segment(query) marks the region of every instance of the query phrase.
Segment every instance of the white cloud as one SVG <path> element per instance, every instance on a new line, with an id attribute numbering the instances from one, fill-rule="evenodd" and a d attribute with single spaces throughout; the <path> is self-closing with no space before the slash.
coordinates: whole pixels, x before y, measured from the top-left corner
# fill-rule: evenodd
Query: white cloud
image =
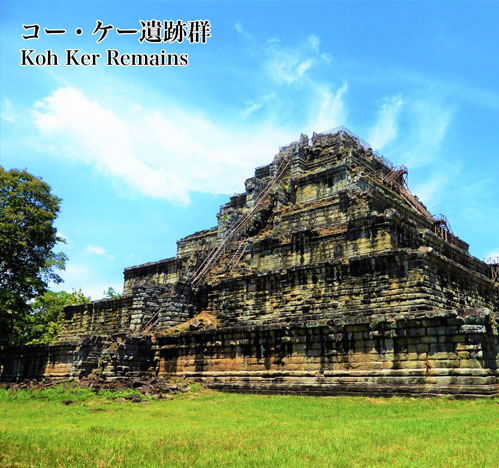
<path id="1" fill-rule="evenodd" d="M 400 153 L 401 158 L 406 165 L 413 168 L 422 167 L 430 165 L 439 159 L 439 154 L 440 150 L 453 116 L 453 109 L 433 102 L 419 100 L 410 102 L 406 107 L 408 111 L 406 117 L 408 122 L 407 135 L 404 142 L 405 151 L 400 147 Z"/>
<path id="2" fill-rule="evenodd" d="M 113 111 L 102 107 L 99 103 L 91 101 L 78 90 L 74 88 L 60 88 L 50 96 L 37 103 L 34 122 L 44 137 L 59 137 L 59 145 L 70 144 L 75 150 L 67 151 L 66 156 L 96 166 L 101 172 L 110 174 L 125 181 L 133 188 L 147 195 L 168 198 L 172 196 L 172 192 L 177 191 L 180 197 L 186 199 L 185 190 L 176 178 L 164 168 L 154 168 L 144 163 L 135 153 L 141 142 L 133 137 L 137 137 L 133 123 L 119 118 Z"/>
<path id="3" fill-rule="evenodd" d="M 313 108 L 311 118 L 305 130 L 306 133 L 310 134 L 314 131 L 318 133 L 329 130 L 337 126 L 345 124 L 347 120 L 346 109 L 344 103 L 344 96 L 348 89 L 348 83 L 345 82 L 340 88 L 335 91 L 331 91 L 329 87 L 325 85 L 315 85 L 314 88 L 316 95 L 315 101 L 319 103 L 318 109 Z"/>
<path id="4" fill-rule="evenodd" d="M 85 252 L 92 254 L 94 254 L 100 256 L 104 256 L 108 258 L 109 260 L 113 260 L 117 257 L 113 254 L 109 254 L 106 249 L 100 246 L 87 245 L 85 249 Z"/>
<path id="5" fill-rule="evenodd" d="M 484 258 L 487 259 L 494 259 L 498 258 L 499 260 L 499 248 L 492 250 L 487 253 Z"/>
<path id="6" fill-rule="evenodd" d="M 89 272 L 88 268 L 82 265 L 72 264 L 70 264 L 66 266 L 65 271 L 65 276 L 73 276 L 77 277 L 81 275 L 85 275 L 89 273 Z"/>
<path id="7" fill-rule="evenodd" d="M 222 124 L 196 111 L 187 111 L 181 106 L 171 102 L 162 107 L 145 109 L 133 102 L 128 102 L 129 112 L 110 107 L 90 99 L 77 88 L 60 88 L 35 105 L 34 121 L 42 136 L 41 143 L 53 147 L 50 154 L 90 165 L 107 177 L 125 187 L 127 192 L 188 204 L 190 192 L 197 191 L 216 194 L 242 191 L 244 180 L 252 175 L 254 167 L 269 162 L 280 146 L 297 139 L 300 133 L 324 132 L 338 125 L 349 125 L 345 100 L 348 89 L 348 82 L 335 89 L 326 84 L 307 79 L 308 107 L 303 109 L 303 123 L 294 128 L 282 128 L 279 117 L 271 119 L 264 108 L 267 101 L 279 105 L 281 100 L 278 91 L 273 91 L 252 102 L 239 114 L 241 121 Z M 452 117 L 452 110 L 436 103 L 395 96 L 384 100 L 371 131 L 371 142 L 380 147 L 394 141 L 390 148 L 397 157 L 396 164 L 404 163 L 411 169 L 426 167 L 438 160 L 442 143 Z M 412 189 L 427 203 L 437 205 L 448 176 L 448 169 L 438 161 L 428 178 Z M 245 124 L 245 119 L 255 112 L 259 112 L 257 124 Z M 310 49 L 318 49 L 318 45 L 311 41 Z"/>
<path id="8" fill-rule="evenodd" d="M 368 136 L 368 140 L 374 149 L 380 149 L 397 137 L 397 118 L 401 107 L 403 103 L 401 96 L 396 96 L 384 100 L 378 112 L 378 118 L 376 123 L 369 133 Z"/>
<path id="9" fill-rule="evenodd" d="M 59 238 L 61 238 L 63 243 L 67 245 L 70 243 L 70 242 L 67 236 L 59 231 L 57 231 L 56 236 Z"/>
<path id="10" fill-rule="evenodd" d="M 234 26 L 237 32 L 243 36 L 247 38 L 251 38 L 251 36 L 243 27 L 238 21 Z"/>
<path id="11" fill-rule="evenodd" d="M 100 246 L 87 245 L 85 249 L 86 252 L 94 254 L 101 256 L 103 256 L 107 254 L 107 250 Z"/>
<path id="12" fill-rule="evenodd" d="M 461 164 L 450 164 L 442 162 L 439 165 L 425 171 L 427 175 L 410 189 L 427 205 L 430 210 L 437 210 L 440 203 L 448 197 L 448 188 L 459 175 L 461 171 Z"/>
<path id="13" fill-rule="evenodd" d="M 437 81 L 433 77 L 429 78 L 423 77 L 419 79 L 424 82 L 428 82 L 430 86 L 437 87 L 442 93 L 451 95 L 459 98 L 472 104 L 491 109 L 495 111 L 499 111 L 499 93 L 486 88 L 479 88 L 471 86 L 465 82 Z"/>
<path id="14" fill-rule="evenodd" d="M 424 100 L 398 96 L 385 98 L 378 112 L 376 121 L 368 134 L 368 140 L 375 149 L 390 145 L 390 152 L 388 157 L 393 159 L 394 165 L 405 164 L 409 169 L 409 182 L 411 182 L 411 171 L 416 174 L 416 183 L 410 185 L 412 191 L 432 210 L 438 210 L 438 205 L 446 198 L 445 191 L 461 173 L 461 164 L 454 160 L 447 160 L 445 155 L 441 152 L 453 114 L 453 108 L 432 100 Z"/>
<path id="15" fill-rule="evenodd" d="M 90 296 L 93 300 L 97 300 L 103 298 L 108 287 L 111 286 L 116 292 L 121 293 L 123 290 L 123 282 L 110 281 L 101 275 L 99 275 L 98 267 L 72 263 L 70 261 L 65 270 L 59 273 L 65 282 L 58 284 L 50 284 L 50 289 L 56 291 L 66 291 L 70 292 L 74 289 L 79 290 L 81 289 L 86 296 Z"/>
<path id="16" fill-rule="evenodd" d="M 265 68 L 274 81 L 281 83 L 291 84 L 302 81 L 308 70 L 321 61 L 329 61 L 328 56 L 324 57 L 319 54 L 319 50 L 320 42 L 318 36 L 310 35 L 307 40 L 296 46 L 292 47 L 283 47 L 278 39 L 269 40 L 262 52 L 266 57 Z"/>
<path id="17" fill-rule="evenodd" d="M 246 126 L 243 122 L 235 123 L 218 123 L 210 118 L 194 111 L 187 112 L 179 105 L 172 103 L 157 109 L 145 109 L 133 102 L 127 103 L 131 111 L 127 112 L 112 109 L 89 98 L 76 88 L 60 88 L 49 96 L 35 104 L 34 123 L 43 137 L 41 141 L 57 148 L 50 154 L 90 165 L 109 178 L 129 188 L 129 192 L 186 204 L 189 200 L 189 193 L 194 190 L 207 193 L 233 193 L 241 190 L 245 179 L 251 176 L 255 167 L 269 162 L 280 146 L 297 139 L 301 128 L 283 128 L 277 120 L 263 117 L 255 124 Z M 312 130 L 335 127 L 339 112 L 343 109 L 342 97 L 347 88 L 346 84 L 335 92 L 326 87 L 316 86 L 311 93 L 313 100 L 309 119 L 313 124 L 305 125 Z M 273 99 L 276 94 L 270 93 L 262 98 L 262 102 Z"/>
<path id="18" fill-rule="evenodd" d="M 261 102 L 253 102 L 248 105 L 242 112 L 241 110 L 241 117 L 244 119 L 256 111 L 257 111 L 263 107 L 263 103 Z"/>
<path id="19" fill-rule="evenodd" d="M 119 179 L 140 193 L 148 196 L 187 203 L 189 189 L 218 193 L 235 189 L 220 183 L 221 175 L 217 173 L 225 163 L 229 166 L 223 169 L 232 174 L 241 167 L 241 161 L 236 158 L 241 142 L 245 140 L 243 135 L 234 136 L 220 129 L 205 118 L 187 114 L 178 108 L 145 111 L 140 109 L 143 118 L 135 121 L 136 115 L 120 115 L 90 100 L 78 90 L 73 88 L 61 88 L 38 104 L 34 122 L 45 137 L 59 136 L 58 145 L 63 146 L 63 141 L 72 142 L 74 148 L 78 149 L 66 153 L 66 157 L 96 166 L 101 172 Z M 264 133 L 261 139 L 252 139 L 240 157 L 248 156 L 254 160 L 278 146 L 276 134 L 275 143 L 267 144 Z"/>
<path id="20" fill-rule="evenodd" d="M 277 93 L 273 92 L 264 96 L 257 100 L 252 102 L 248 102 L 246 108 L 241 111 L 240 114 L 243 119 L 245 119 L 255 112 L 263 108 L 263 106 L 269 101 L 276 100 L 276 94 Z"/>
<path id="21" fill-rule="evenodd" d="M 172 101 L 155 105 L 139 104 L 129 97 L 124 100 L 114 99 L 112 105 L 102 100 L 97 101 L 74 87 L 60 88 L 35 104 L 34 123 L 43 137 L 39 143 L 45 147 L 44 153 L 89 165 L 122 188 L 121 193 L 139 195 L 187 204 L 193 191 L 215 194 L 239 192 L 243 189 L 243 181 L 252 175 L 255 166 L 268 163 L 280 146 L 297 139 L 300 133 L 324 132 L 339 125 L 349 126 L 346 98 L 350 85 L 346 82 L 336 87 L 317 78 L 310 70 L 331 61 L 320 52 L 320 40 L 312 34 L 303 42 L 293 46 L 283 46 L 277 38 L 266 42 L 265 47 L 253 46 L 263 68 L 273 79 L 261 83 L 262 95 L 242 103 L 237 111 L 224 121 Z M 390 144 L 391 154 L 396 155 L 398 164 L 405 163 L 412 169 L 427 166 L 436 160 L 452 116 L 451 110 L 430 100 L 417 100 L 397 95 L 383 98 L 375 121 L 366 136 L 376 149 Z M 429 200 L 437 191 L 442 175 L 434 172 L 431 179 L 420 185 L 424 199 Z M 246 31 L 237 23 L 235 27 L 241 35 Z M 266 76 L 259 71 L 258 76 Z"/>
<path id="22" fill-rule="evenodd" d="M 16 119 L 15 113 L 13 107 L 11 103 L 8 99 L 4 98 L 1 102 L 1 107 L 0 118 L 6 121 L 11 123 L 15 121 Z"/>

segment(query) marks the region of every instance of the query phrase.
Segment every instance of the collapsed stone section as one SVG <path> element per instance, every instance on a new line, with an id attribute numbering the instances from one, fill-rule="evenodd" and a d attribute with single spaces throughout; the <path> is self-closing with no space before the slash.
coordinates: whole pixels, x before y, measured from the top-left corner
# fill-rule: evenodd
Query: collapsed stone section
<path id="1" fill-rule="evenodd" d="M 95 355 L 111 356 L 108 362 L 121 362 L 111 350 L 118 339 L 128 343 L 140 337 L 140 346 L 133 345 L 127 358 L 131 362 L 137 357 L 138 365 L 106 364 L 84 357 L 71 367 L 71 376 L 95 370 L 110 378 L 140 371 L 194 376 L 218 388 L 254 391 L 354 392 L 447 393 L 489 396 L 497 392 L 499 287 L 490 267 L 469 254 L 467 244 L 452 234 L 441 218 L 434 218 L 404 184 L 405 169 L 396 168 L 387 160 L 372 151 L 367 144 L 341 127 L 337 131 L 305 137 L 281 149 L 271 164 L 256 169 L 254 176 L 245 182 L 245 192 L 231 197 L 220 209 L 217 226 L 178 240 L 176 257 L 125 269 L 124 298 L 67 308 L 60 338 L 62 350 L 71 339 L 80 342 Z M 217 247 L 218 255 L 200 277 L 199 271 Z M 100 348 L 92 340 L 97 334 L 103 344 Z M 198 317 L 213 317 L 208 322 Z"/>
<path id="2" fill-rule="evenodd" d="M 1 376 L 2 381 L 11 381 L 45 377 L 57 379 L 76 378 L 86 377 L 93 374 L 111 380 L 156 375 L 157 362 L 155 358 L 155 352 L 151 343 L 151 337 L 137 336 L 129 336 L 122 334 L 104 335 L 82 336 L 78 339 L 59 343 L 12 348 L 5 350 L 0 350 L 0 361 L 3 365 Z"/>

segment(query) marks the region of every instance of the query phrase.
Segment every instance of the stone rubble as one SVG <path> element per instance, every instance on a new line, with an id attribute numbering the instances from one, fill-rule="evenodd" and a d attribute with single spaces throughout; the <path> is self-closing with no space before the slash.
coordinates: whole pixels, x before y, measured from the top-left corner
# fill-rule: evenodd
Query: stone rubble
<path id="1" fill-rule="evenodd" d="M 130 379 L 124 379 L 108 380 L 97 377 L 94 373 L 88 376 L 77 380 L 57 380 L 50 378 L 44 378 L 41 380 L 33 379 L 15 383 L 0 383 L 0 387 L 13 392 L 20 390 L 38 391 L 62 385 L 70 388 L 74 385 L 81 388 L 88 388 L 97 394 L 102 391 L 117 392 L 132 389 L 139 393 L 127 395 L 119 398 L 125 401 L 141 402 L 143 399 L 141 395 L 157 400 L 163 399 L 164 400 L 171 399 L 174 394 L 191 392 L 191 386 L 186 382 L 175 383 L 162 378 Z M 71 399 L 63 402 L 65 404 L 72 404 Z"/>

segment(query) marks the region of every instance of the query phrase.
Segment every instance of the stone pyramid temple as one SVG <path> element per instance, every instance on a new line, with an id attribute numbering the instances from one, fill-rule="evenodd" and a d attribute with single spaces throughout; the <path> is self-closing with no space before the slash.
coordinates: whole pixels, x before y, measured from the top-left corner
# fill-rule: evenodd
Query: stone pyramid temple
<path id="1" fill-rule="evenodd" d="M 198 380 L 210 387 L 227 391 L 319 394 L 424 395 L 450 394 L 462 397 L 491 397 L 498 394 L 499 336 L 499 264 L 487 264 L 470 255 L 467 243 L 454 235 L 445 216 L 433 216 L 407 186 L 407 167 L 394 165 L 343 127 L 283 146 L 270 164 L 257 168 L 254 175 L 245 181 L 245 190 L 219 209 L 217 226 L 178 240 L 176 257 L 127 268 L 124 272 L 124 292 L 121 298 L 67 307 L 58 344 L 7 349 L 0 356 L 1 380 L 11 380 L 47 376 L 56 378 L 95 375 L 108 379 L 148 376 L 178 376 Z"/>

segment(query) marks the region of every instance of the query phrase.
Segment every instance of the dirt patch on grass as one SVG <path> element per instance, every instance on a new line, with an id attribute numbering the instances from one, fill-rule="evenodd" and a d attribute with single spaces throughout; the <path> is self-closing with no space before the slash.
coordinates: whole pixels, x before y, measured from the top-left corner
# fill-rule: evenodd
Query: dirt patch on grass
<path id="1" fill-rule="evenodd" d="M 389 403 L 389 401 L 388 399 L 380 398 L 368 398 L 370 397 L 366 398 L 365 397 L 365 401 L 372 404 L 377 405 L 385 405 Z"/>

